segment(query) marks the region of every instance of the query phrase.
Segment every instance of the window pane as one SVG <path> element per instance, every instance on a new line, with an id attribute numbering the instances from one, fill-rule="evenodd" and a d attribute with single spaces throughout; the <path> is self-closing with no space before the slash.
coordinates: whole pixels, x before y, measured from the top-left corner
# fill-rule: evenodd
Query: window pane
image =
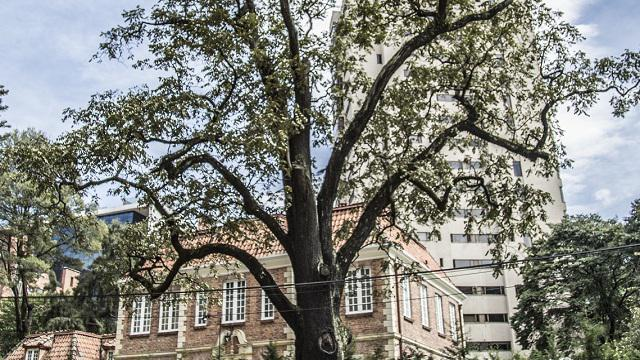
<path id="1" fill-rule="evenodd" d="M 486 286 L 488 287 L 484 287 L 484 293 L 490 295 L 503 295 L 504 293 L 504 288 L 500 286 Z"/>
<path id="2" fill-rule="evenodd" d="M 520 161 L 513 161 L 513 168 L 514 176 L 518 177 L 522 177 L 523 175 Z"/>
<path id="3" fill-rule="evenodd" d="M 427 286 L 421 284 L 420 289 L 421 313 L 421 317 L 422 325 L 429 327 L 428 299 L 428 295 Z"/>
<path id="4" fill-rule="evenodd" d="M 466 243 L 468 242 L 467 235 L 463 234 L 451 234 L 451 242 L 456 243 Z"/>
<path id="5" fill-rule="evenodd" d="M 436 294 L 435 299 L 435 307 L 437 323 L 437 329 L 439 333 L 444 334 L 445 330 L 443 312 L 442 296 Z"/>
<path id="6" fill-rule="evenodd" d="M 453 341 L 457 341 L 458 337 L 457 330 L 456 306 L 453 304 L 449 304 L 449 308 L 450 328 L 450 333 Z"/>

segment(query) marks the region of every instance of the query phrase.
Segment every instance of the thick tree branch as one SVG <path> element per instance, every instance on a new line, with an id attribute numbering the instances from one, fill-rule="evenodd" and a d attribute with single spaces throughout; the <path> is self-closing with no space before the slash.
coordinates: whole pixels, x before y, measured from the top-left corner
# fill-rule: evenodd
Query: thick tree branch
<path id="1" fill-rule="evenodd" d="M 136 266 L 129 275 L 132 279 L 140 283 L 150 294 L 152 298 L 156 298 L 169 289 L 174 279 L 178 274 L 183 266 L 191 261 L 202 259 L 208 256 L 216 254 L 226 255 L 235 259 L 242 263 L 249 271 L 258 282 L 287 323 L 291 327 L 295 330 L 299 326 L 300 320 L 299 310 L 284 294 L 273 278 L 269 271 L 253 256 L 244 250 L 233 245 L 218 243 L 210 243 L 194 249 L 186 249 L 170 267 L 168 273 L 162 282 L 157 284 L 140 275 L 139 272 L 143 270 L 143 265 Z"/>
<path id="2" fill-rule="evenodd" d="M 236 190 L 243 200 L 243 207 L 246 212 L 261 221 L 265 225 L 288 252 L 292 250 L 288 235 L 283 229 L 278 221 L 273 216 L 266 212 L 253 196 L 250 190 L 239 177 L 217 159 L 209 154 L 201 154 L 183 159 L 175 168 L 177 172 L 183 172 L 192 165 L 205 163 L 210 165 L 215 170 L 222 175 L 226 182 L 232 186 Z"/>
<path id="3" fill-rule="evenodd" d="M 374 228 L 377 224 L 376 220 L 381 213 L 391 203 L 393 194 L 404 181 L 408 180 L 411 174 L 418 169 L 418 165 L 431 157 L 441 151 L 448 141 L 456 136 L 459 132 L 460 123 L 452 126 L 443 131 L 431 144 L 417 155 L 405 166 L 390 176 L 378 190 L 365 207 L 351 235 L 337 253 L 336 260 L 339 272 L 345 274 L 354 258 Z"/>

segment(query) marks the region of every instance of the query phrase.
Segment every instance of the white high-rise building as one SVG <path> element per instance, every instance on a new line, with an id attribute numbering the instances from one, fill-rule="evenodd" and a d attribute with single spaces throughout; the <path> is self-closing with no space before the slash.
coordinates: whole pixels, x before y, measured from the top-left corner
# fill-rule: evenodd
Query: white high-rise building
<path id="1" fill-rule="evenodd" d="M 522 281 L 516 270 L 506 270 L 502 276 L 494 277 L 492 268 L 460 271 L 452 270 L 449 275 L 456 286 L 468 296 L 463 305 L 465 340 L 469 350 L 475 350 L 477 356 L 482 358 L 489 357 L 489 352 L 501 358 L 509 358 L 516 352 L 521 350 L 509 322 L 517 307 L 516 288 Z M 465 219 L 471 214 L 478 217 L 483 210 L 479 209 L 457 209 L 455 218 L 438 227 L 439 237 L 433 235 L 434 227 L 414 222 L 413 226 L 419 238 L 444 269 L 456 268 L 493 262 L 489 251 L 491 247 L 491 230 L 475 230 L 471 232 L 465 232 Z M 546 225 L 560 222 L 567 211 L 562 192 L 562 183 L 558 173 L 550 179 L 528 174 L 531 164 L 529 160 L 513 155 L 513 177 L 519 177 L 526 184 L 548 192 L 553 200 L 545 208 L 548 217 L 546 224 L 540 224 L 543 229 L 548 229 Z M 364 56 L 363 68 L 372 79 L 379 73 L 386 61 L 393 56 L 397 48 L 377 45 L 371 54 Z M 476 155 L 470 150 L 461 151 L 446 149 L 443 152 L 453 169 L 472 169 L 481 165 Z M 338 127 L 339 131 L 348 124 L 358 110 L 360 102 L 352 100 L 340 106 L 342 119 Z M 530 237 L 521 235 L 506 244 L 507 249 L 520 257 L 525 257 L 524 251 L 531 243 Z M 444 106 L 455 101 L 449 94 L 439 94 L 436 100 Z M 358 202 L 360 198 L 357 194 L 341 201 L 347 203 Z M 416 135 L 413 140 L 417 147 L 423 142 L 421 135 Z M 490 144 L 489 149 L 503 155 L 504 150 Z M 334 12 L 332 21 L 334 25 L 340 15 L 340 12 Z M 340 74 L 343 81 L 348 81 L 350 74 Z M 395 76 L 403 77 L 403 69 L 401 68 Z"/>

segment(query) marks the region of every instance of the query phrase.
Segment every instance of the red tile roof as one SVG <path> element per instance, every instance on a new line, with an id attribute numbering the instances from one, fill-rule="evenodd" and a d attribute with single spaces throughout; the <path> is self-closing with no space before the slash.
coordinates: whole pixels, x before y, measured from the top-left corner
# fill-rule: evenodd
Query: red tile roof
<path id="1" fill-rule="evenodd" d="M 280 243 L 275 240 L 261 222 L 250 221 L 235 231 L 241 234 L 242 242 L 237 241 L 239 237 L 229 236 L 228 243 L 236 245 L 258 258 L 286 254 Z M 424 245 L 413 239 L 408 239 L 405 233 L 401 232 L 397 227 L 387 227 L 389 222 L 379 217 L 378 222 L 378 229 L 382 230 L 379 234 L 400 244 L 406 253 L 427 266 L 432 270 L 440 269 L 439 263 L 433 258 Z M 332 225 L 333 237 L 335 248 L 340 247 L 346 240 L 357 223 L 363 211 L 363 203 L 355 204 L 337 207 L 333 209 Z M 216 242 L 225 237 L 218 234 L 210 235 L 203 230 L 203 234 L 187 244 L 191 247 L 207 243 Z M 196 262 L 191 262 L 190 265 L 214 263 L 220 256 L 206 258 Z M 285 231 L 287 227 L 285 218 L 281 216 L 276 217 L 280 222 Z M 439 278 L 449 279 L 444 273 L 437 273 Z M 375 240 L 370 238 L 364 245 L 374 244 Z"/>
<path id="2" fill-rule="evenodd" d="M 45 360 L 59 360 L 63 359 L 80 360 L 98 360 L 106 358 L 106 350 L 113 350 L 115 342 L 115 334 L 98 335 L 88 332 L 87 331 L 56 331 L 31 335 L 22 340 L 7 357 L 7 360 L 24 360 L 27 348 L 40 348 L 40 359 Z"/>

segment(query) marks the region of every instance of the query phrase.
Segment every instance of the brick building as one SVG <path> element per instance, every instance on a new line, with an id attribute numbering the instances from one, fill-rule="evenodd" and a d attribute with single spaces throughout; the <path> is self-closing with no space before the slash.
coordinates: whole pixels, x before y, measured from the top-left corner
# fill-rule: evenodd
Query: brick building
<path id="1" fill-rule="evenodd" d="M 294 334 L 259 287 L 257 281 L 241 266 L 230 270 L 228 266 L 213 265 L 185 270 L 208 286 L 209 291 L 198 293 L 189 292 L 168 294 L 158 300 L 150 301 L 148 297 L 138 297 L 126 306 L 121 301 L 116 334 L 115 359 L 208 359 L 215 358 L 260 359 L 267 345 L 272 341 L 282 356 L 292 357 L 294 353 Z M 442 272 L 438 272 L 439 266 L 422 244 L 413 240 L 409 240 L 400 247 L 384 252 L 375 243 L 365 246 L 352 266 L 354 281 L 347 283 L 340 317 L 355 339 L 355 356 L 369 358 L 376 349 L 388 358 L 399 358 L 401 352 L 406 354 L 419 351 L 427 357 L 444 358 L 451 357 L 450 350 L 458 346 L 463 338 L 462 332 L 461 305 L 465 297 Z M 269 271 L 279 285 L 290 285 L 294 279 L 287 255 L 280 249 L 252 251 Z M 335 209 L 334 229 L 338 229 L 345 221 L 354 215 L 355 206 Z M 409 277 L 396 276 L 406 270 L 406 265 L 412 265 L 414 271 L 427 271 L 419 276 Z M 387 227 L 385 237 L 401 237 L 400 232 Z M 283 292 L 295 302 L 294 287 L 283 288 Z"/>

